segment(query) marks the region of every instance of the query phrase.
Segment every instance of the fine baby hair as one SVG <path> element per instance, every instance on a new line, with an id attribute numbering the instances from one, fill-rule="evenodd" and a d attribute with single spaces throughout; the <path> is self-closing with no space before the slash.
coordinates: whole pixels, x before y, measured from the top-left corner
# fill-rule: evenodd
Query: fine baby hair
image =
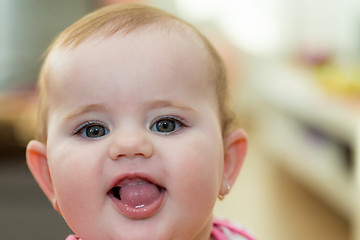
<path id="1" fill-rule="evenodd" d="M 217 198 L 222 199 L 228 194 L 239 173 L 246 153 L 247 139 L 245 132 L 237 127 L 237 117 L 230 102 L 225 69 L 221 58 L 207 39 L 193 26 L 166 12 L 149 6 L 134 4 L 116 4 L 98 10 L 84 17 L 63 31 L 49 48 L 39 76 L 40 99 L 36 140 L 29 141 L 26 152 L 27 164 L 38 184 L 52 204 L 75 234 L 66 239 L 98 240 L 115 239 L 133 240 L 138 239 L 149 239 L 164 240 L 253 239 L 249 234 L 225 220 L 214 219 L 212 211 Z"/>
<path id="2" fill-rule="evenodd" d="M 213 74 L 213 79 L 219 104 L 220 115 L 222 122 L 222 129 L 224 134 L 228 133 L 232 130 L 237 127 L 237 118 L 233 108 L 228 89 L 226 71 L 222 59 L 212 45 L 204 35 L 191 25 L 179 18 L 159 9 L 154 8 L 137 4 L 119 4 L 103 8 L 87 15 L 61 33 L 47 51 L 47 55 L 41 70 L 39 78 L 40 99 L 41 101 L 39 112 L 37 134 L 37 139 L 46 143 L 47 135 L 47 112 L 48 114 L 47 84 L 48 80 L 51 76 L 51 53 L 57 49 L 72 49 L 80 44 L 90 38 L 106 38 L 118 32 L 125 34 L 146 29 L 149 31 L 155 30 L 170 31 L 175 31 L 181 34 L 186 34 L 192 38 L 197 38 L 202 45 L 207 51 L 211 60 L 209 69 Z"/>

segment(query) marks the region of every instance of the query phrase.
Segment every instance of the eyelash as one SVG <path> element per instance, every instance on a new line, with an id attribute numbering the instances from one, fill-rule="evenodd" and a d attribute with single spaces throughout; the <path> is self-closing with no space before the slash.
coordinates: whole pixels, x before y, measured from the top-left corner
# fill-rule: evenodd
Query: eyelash
<path id="1" fill-rule="evenodd" d="M 177 132 L 183 128 L 189 127 L 182 118 L 176 116 L 168 115 L 164 115 L 166 116 L 161 116 L 155 119 L 150 126 L 150 130 L 157 132 L 158 134 L 165 135 L 169 135 Z M 167 132 L 162 132 L 154 130 L 154 126 L 155 127 L 157 126 L 155 125 L 161 121 L 166 121 L 166 120 L 175 122 L 176 125 L 174 130 Z"/>
<path id="2" fill-rule="evenodd" d="M 150 126 L 150 130 L 155 132 L 161 135 L 169 135 L 177 132 L 183 128 L 188 126 L 182 118 L 175 116 L 170 115 L 167 115 L 158 117 L 155 120 L 154 119 Z M 85 136 L 84 133 L 89 127 L 95 126 L 99 126 L 105 129 L 105 133 L 104 136 L 108 134 L 110 130 L 106 127 L 104 123 L 100 121 L 86 121 L 78 126 L 73 132 L 73 135 L 81 135 L 86 138 L 90 138 L 91 140 L 91 137 Z M 168 132 L 162 132 L 157 129 L 156 131 L 155 128 L 157 128 L 156 124 L 160 122 L 161 121 L 173 121 L 175 124 L 175 129 Z M 95 138 L 99 138 L 101 137 L 97 137 Z"/>
<path id="3" fill-rule="evenodd" d="M 99 121 L 87 121 L 81 124 L 73 131 L 73 135 L 80 135 L 83 131 L 92 126 L 100 126 L 107 130 L 108 133 L 109 131 L 108 129 L 103 122 Z"/>

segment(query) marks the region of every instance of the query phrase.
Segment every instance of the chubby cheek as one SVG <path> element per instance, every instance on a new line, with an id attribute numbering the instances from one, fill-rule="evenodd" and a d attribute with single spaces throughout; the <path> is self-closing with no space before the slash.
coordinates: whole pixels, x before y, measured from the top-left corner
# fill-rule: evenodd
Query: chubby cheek
<path id="1" fill-rule="evenodd" d="M 191 212 L 192 216 L 197 210 L 200 215 L 212 209 L 218 195 L 221 183 L 223 168 L 223 152 L 222 148 L 216 146 L 222 146 L 222 144 L 211 144 L 205 139 L 202 141 L 190 142 L 186 145 L 187 147 L 180 152 L 177 157 L 178 164 L 174 167 L 174 171 L 173 176 L 177 177 L 172 179 L 175 181 L 174 186 L 178 186 L 178 191 L 176 191 L 177 197 L 181 203 L 178 205 L 183 207 L 179 211 L 184 211 Z"/>
<path id="2" fill-rule="evenodd" d="M 87 216 L 92 216 L 92 208 L 95 212 L 99 203 L 102 199 L 98 197 L 103 195 L 100 191 L 99 183 L 100 181 L 98 171 L 101 171 L 92 159 L 95 159 L 94 153 L 88 155 L 86 150 L 83 151 L 75 150 L 76 146 L 63 146 L 59 145 L 55 148 L 49 147 L 49 153 L 48 158 L 49 166 L 54 188 L 55 196 L 60 208 L 61 213 L 70 226 L 82 221 Z M 86 205 L 91 201 L 91 206 Z M 88 200 L 92 197 L 92 201 Z"/>

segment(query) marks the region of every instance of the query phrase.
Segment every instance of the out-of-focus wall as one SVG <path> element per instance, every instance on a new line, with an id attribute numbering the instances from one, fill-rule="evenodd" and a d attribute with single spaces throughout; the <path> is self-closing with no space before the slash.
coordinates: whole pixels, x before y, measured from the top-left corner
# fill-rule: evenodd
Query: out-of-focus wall
<path id="1" fill-rule="evenodd" d="M 86 0 L 78 0 L 74 1 L 68 0 L 57 1 L 39 0 L 29 0 L 25 1 L 19 0 L 1 0 L 0 5 L 0 91 L 24 83 L 31 81 L 35 81 L 42 60 L 41 56 L 54 37 L 63 29 L 85 14 L 93 9 L 93 5 L 92 1 Z"/>

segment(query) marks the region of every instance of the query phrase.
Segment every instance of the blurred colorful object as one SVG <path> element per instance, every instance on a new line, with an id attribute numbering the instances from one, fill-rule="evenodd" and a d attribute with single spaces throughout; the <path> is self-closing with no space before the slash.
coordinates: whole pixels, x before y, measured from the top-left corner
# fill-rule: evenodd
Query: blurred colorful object
<path id="1" fill-rule="evenodd" d="M 347 64 L 341 65 L 332 63 L 328 63 L 318 67 L 316 67 L 314 72 L 319 84 L 326 89 L 330 93 L 339 95 L 344 96 L 360 96 L 360 64 Z"/>

